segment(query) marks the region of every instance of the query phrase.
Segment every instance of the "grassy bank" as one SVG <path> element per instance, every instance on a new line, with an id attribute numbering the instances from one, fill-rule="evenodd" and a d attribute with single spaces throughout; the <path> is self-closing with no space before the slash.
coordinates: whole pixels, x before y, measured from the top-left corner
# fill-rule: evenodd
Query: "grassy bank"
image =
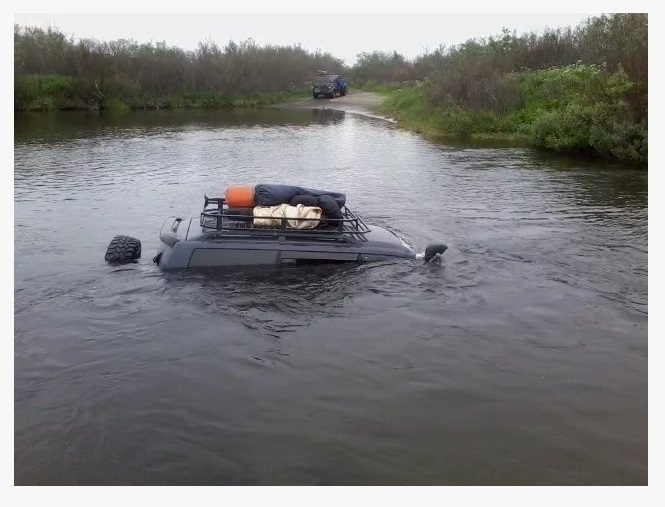
<path id="1" fill-rule="evenodd" d="M 461 106 L 450 97 L 435 97 L 436 89 L 428 81 L 385 85 L 365 84 L 364 89 L 385 94 L 387 98 L 378 111 L 382 114 L 392 116 L 404 128 L 429 136 L 457 136 L 471 138 L 502 138 L 522 141 L 534 147 L 561 152 L 583 152 L 591 155 L 646 164 L 648 156 L 648 127 L 645 120 L 640 121 L 635 118 L 629 105 L 629 95 L 634 85 L 623 70 L 610 73 L 601 66 L 576 64 L 568 66 L 537 71 L 526 71 L 504 75 L 500 83 L 493 85 L 492 101 L 485 102 L 484 107 Z"/>
<path id="2" fill-rule="evenodd" d="M 193 52 L 161 43 L 141 43 L 124 39 L 108 42 L 91 39 L 74 40 L 58 30 L 15 26 L 14 40 L 15 111 L 44 111 L 64 109 L 94 109 L 122 112 L 131 109 L 210 108 L 253 107 L 307 98 L 312 77 L 318 68 L 339 71 L 349 80 L 351 90 L 366 89 L 388 96 L 379 113 L 395 117 L 402 126 L 426 135 L 508 139 L 559 152 L 581 152 L 619 160 L 646 163 L 648 155 L 648 17 L 646 13 L 619 13 L 589 18 L 574 28 L 568 27 L 521 34 L 504 28 L 501 33 L 440 47 L 410 60 L 396 52 L 361 52 L 355 65 L 349 68 L 330 53 L 310 52 L 299 46 L 260 46 L 251 40 L 219 47 L 213 42 L 201 42 Z"/>
<path id="3" fill-rule="evenodd" d="M 191 92 L 156 94 L 143 92 L 139 89 L 105 86 L 105 93 L 101 92 L 97 82 L 60 75 L 25 75 L 15 77 L 14 106 L 15 111 L 38 111 L 98 109 L 119 112 L 135 109 L 223 108 L 240 107 L 255 107 L 289 101 L 308 97 L 311 92 L 309 88 L 304 88 L 274 92 L 253 94 L 246 96 L 223 95 L 210 92 Z"/>

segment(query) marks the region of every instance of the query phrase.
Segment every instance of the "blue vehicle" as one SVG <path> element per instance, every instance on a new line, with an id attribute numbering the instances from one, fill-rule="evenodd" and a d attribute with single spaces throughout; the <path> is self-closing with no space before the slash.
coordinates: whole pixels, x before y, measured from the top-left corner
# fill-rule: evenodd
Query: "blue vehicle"
<path id="1" fill-rule="evenodd" d="M 347 89 L 347 83 L 340 75 L 331 73 L 324 71 L 320 71 L 313 80 L 312 91 L 313 98 L 318 98 L 323 95 L 333 98 L 346 95 Z"/>

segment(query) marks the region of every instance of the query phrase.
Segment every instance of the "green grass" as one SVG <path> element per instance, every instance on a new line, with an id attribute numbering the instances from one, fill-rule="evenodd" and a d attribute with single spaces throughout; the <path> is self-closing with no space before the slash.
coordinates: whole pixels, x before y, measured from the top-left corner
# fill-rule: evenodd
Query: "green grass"
<path id="1" fill-rule="evenodd" d="M 99 104 L 102 109 L 114 113 L 122 113 L 132 109 L 169 109 L 192 108 L 251 108 L 295 100 L 308 97 L 311 92 L 309 88 L 254 94 L 247 96 L 224 96 L 209 92 L 188 92 L 180 94 L 168 94 L 160 96 L 133 88 L 124 88 L 111 83 L 105 87 L 105 99 L 100 103 L 96 96 L 95 83 L 59 75 L 28 75 L 15 77 L 14 106 L 15 111 L 47 111 L 67 109 L 88 109 L 91 104 Z"/>
<path id="2" fill-rule="evenodd" d="M 295 90 L 292 90 L 260 94 L 251 98 L 249 103 L 250 107 L 255 107 L 287 102 L 294 100 L 307 98 L 311 96 L 311 89 L 308 87 Z M 240 104 L 233 103 L 235 107 L 242 107 L 245 102 L 240 98 Z"/>
<path id="3" fill-rule="evenodd" d="M 388 95 L 400 89 L 413 87 L 416 83 L 380 83 L 369 81 L 361 81 L 355 82 L 354 80 L 353 87 L 356 90 L 377 93 L 383 95 Z"/>
<path id="4" fill-rule="evenodd" d="M 394 89 L 379 108 L 377 112 L 395 118 L 400 126 L 424 135 L 437 137 L 446 136 L 455 136 L 479 139 L 503 139 L 514 140 L 524 137 L 507 125 L 506 118 L 496 113 L 489 111 L 465 109 L 451 103 L 439 106 L 432 105 L 426 98 L 425 90 L 421 87 L 411 87 Z"/>
<path id="5" fill-rule="evenodd" d="M 112 113 L 121 114 L 129 111 L 130 107 L 126 103 L 119 99 L 113 98 L 106 101 L 106 110 Z"/>
<path id="6" fill-rule="evenodd" d="M 76 90 L 74 80 L 66 76 L 56 75 L 29 75 L 15 77 L 14 102 L 15 109 L 29 111 L 49 111 L 57 109 L 69 109 L 76 108 L 77 104 Z"/>
<path id="7" fill-rule="evenodd" d="M 633 85 L 622 70 L 609 74 L 601 66 L 577 65 L 518 74 L 517 80 L 522 100 L 506 112 L 460 106 L 449 96 L 440 104 L 429 99 L 433 85 L 414 85 L 366 86 L 366 89 L 384 94 L 387 98 L 378 109 L 379 113 L 393 117 L 401 127 L 431 137 L 453 136 L 471 139 L 501 139 L 523 142 L 538 148 L 561 152 L 582 152 L 603 157 L 645 164 L 648 159 L 648 128 L 646 122 L 639 123 L 634 120 L 626 98 Z"/>

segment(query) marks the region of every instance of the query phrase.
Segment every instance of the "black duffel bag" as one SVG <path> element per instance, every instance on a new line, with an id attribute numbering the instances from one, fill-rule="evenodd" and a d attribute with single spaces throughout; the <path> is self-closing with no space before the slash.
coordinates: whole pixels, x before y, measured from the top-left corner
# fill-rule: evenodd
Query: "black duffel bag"
<path id="1" fill-rule="evenodd" d="M 330 196 L 336 203 L 339 210 L 343 207 L 346 201 L 346 196 L 342 193 L 326 191 L 295 186 L 276 184 L 256 184 L 254 191 L 254 203 L 258 206 L 273 206 L 285 203 L 290 203 L 293 198 L 299 195 L 311 195 L 317 198 L 321 196 Z"/>

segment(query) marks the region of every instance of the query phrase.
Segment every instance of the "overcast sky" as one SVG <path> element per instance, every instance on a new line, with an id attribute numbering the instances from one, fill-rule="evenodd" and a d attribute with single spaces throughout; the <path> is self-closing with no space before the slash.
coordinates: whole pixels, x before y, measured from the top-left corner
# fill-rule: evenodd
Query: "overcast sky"
<path id="1" fill-rule="evenodd" d="M 542 30 L 546 27 L 575 26 L 596 13 L 576 14 L 550 13 L 516 14 L 512 13 L 476 14 L 449 13 L 443 14 L 230 14 L 137 14 L 58 14 L 14 14 L 14 22 L 25 26 L 56 27 L 74 38 L 92 38 L 108 41 L 124 38 L 144 42 L 160 42 L 190 50 L 195 49 L 199 41 L 211 38 L 222 47 L 231 39 L 237 42 L 251 38 L 260 44 L 288 45 L 299 43 L 306 49 L 328 51 L 350 65 L 354 63 L 359 52 L 377 50 L 390 51 L 395 50 L 410 59 L 428 50 L 435 50 L 440 44 L 451 45 L 460 43 L 470 38 L 499 34 L 503 27 L 522 33 Z"/>

